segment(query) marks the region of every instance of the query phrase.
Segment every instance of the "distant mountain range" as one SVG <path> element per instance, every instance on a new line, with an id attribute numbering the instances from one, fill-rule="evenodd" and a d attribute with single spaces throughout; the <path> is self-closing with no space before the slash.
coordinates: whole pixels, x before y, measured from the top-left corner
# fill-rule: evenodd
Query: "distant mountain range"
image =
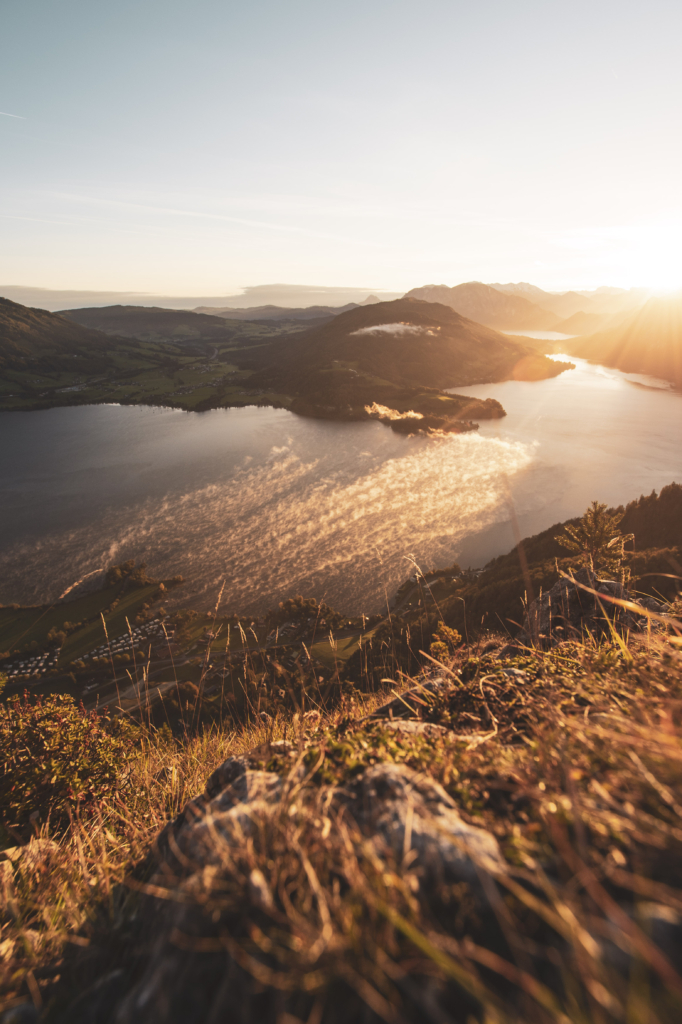
<path id="1" fill-rule="evenodd" d="M 187 311 L 178 311 L 155 307 L 114 305 L 107 307 L 89 307 L 62 311 L 61 315 L 78 324 L 112 335 L 137 338 L 141 340 L 159 340 L 168 339 L 180 341 L 184 339 L 216 340 L 223 341 L 230 337 L 228 325 L 218 317 Z"/>
<path id="2" fill-rule="evenodd" d="M 209 357 L 217 349 L 244 354 L 233 358 L 254 374 L 252 385 L 332 408 L 410 396 L 416 388 L 439 389 L 524 375 L 531 378 L 548 376 L 556 369 L 539 351 L 545 343 L 512 336 L 552 331 L 576 337 L 560 341 L 561 350 L 630 372 L 655 375 L 682 385 L 682 297 L 648 298 L 644 290 L 599 289 L 589 293 L 571 292 L 552 294 L 527 283 L 489 285 L 471 282 L 455 286 L 429 285 L 411 290 L 404 298 L 380 303 L 371 295 L 364 302 L 291 308 L 269 304 L 245 309 L 203 307 L 194 311 L 130 305 L 78 308 L 55 314 L 0 298 L 0 368 L 46 362 L 88 375 L 109 366 L 111 347 L 141 343 L 157 346 L 149 358 L 165 360 L 166 344 Z"/>
<path id="3" fill-rule="evenodd" d="M 491 286 L 478 282 L 470 282 L 452 287 L 441 285 L 430 285 L 413 289 L 407 293 L 406 297 L 441 303 L 448 306 L 462 316 L 481 324 L 505 331 L 513 329 L 524 330 L 550 331 L 559 330 L 560 318 L 540 308 L 524 297 L 502 292 Z"/>
<path id="4" fill-rule="evenodd" d="M 10 286 L 0 287 L 0 294 L 26 306 L 80 315 L 87 309 L 142 308 L 182 312 L 193 312 L 235 320 L 320 322 L 354 307 L 399 298 L 395 293 L 378 298 L 375 294 L 358 294 L 358 289 L 331 288 L 285 285 L 264 285 L 245 288 L 243 296 L 195 299 L 134 293 L 59 291 L 28 287 Z M 522 334 L 528 331 L 556 330 L 560 333 L 589 333 L 617 326 L 610 318 L 634 313 L 650 297 L 644 289 L 628 290 L 604 287 L 591 291 L 548 292 L 527 282 L 486 284 L 479 282 L 469 282 L 451 287 L 444 285 L 427 285 L 411 291 L 409 295 L 431 301 L 441 301 L 468 318 L 503 331 Z M 527 304 L 513 302 L 514 298 L 525 300 Z M 585 314 L 574 321 L 575 314 Z"/>
<path id="5" fill-rule="evenodd" d="M 155 307 L 117 305 L 108 307 L 95 307 L 62 311 L 62 315 L 82 325 L 102 331 L 108 335 L 136 339 L 147 342 L 169 342 L 186 348 L 207 343 L 219 344 L 230 343 L 242 346 L 261 343 L 278 335 L 304 329 L 314 323 L 326 323 L 330 316 L 305 320 L 293 320 L 286 316 L 281 319 L 241 318 L 233 319 L 186 310 L 171 310 Z"/>
<path id="6" fill-rule="evenodd" d="M 239 295 L 200 295 L 187 296 L 154 294 L 149 292 L 135 292 L 76 289 L 54 289 L 20 285 L 0 284 L 0 295 L 32 308 L 40 308 L 58 313 L 65 309 L 119 305 L 154 306 L 167 309 L 190 310 L 200 307 L 225 308 L 244 308 L 271 304 L 287 307 L 306 307 L 311 305 L 340 306 L 349 303 L 361 304 L 369 299 L 375 301 L 385 301 L 400 297 L 400 292 L 381 292 L 374 294 L 372 288 L 312 286 L 279 284 L 246 286 Z"/>
<path id="7" fill-rule="evenodd" d="M 612 289 L 585 294 L 573 291 L 559 294 L 548 293 L 528 283 L 491 285 L 478 282 L 469 282 L 452 287 L 444 285 L 429 285 L 410 290 L 406 295 L 428 301 L 442 302 L 468 318 L 504 332 L 522 334 L 526 331 L 550 331 L 567 334 L 583 334 L 613 326 L 644 303 L 648 294 L 642 288 L 624 292 Z"/>
<path id="8" fill-rule="evenodd" d="M 562 318 L 570 318 L 579 313 L 610 317 L 616 315 L 627 315 L 643 305 L 650 293 L 645 289 L 621 289 L 604 287 L 591 291 L 571 291 L 563 293 L 550 293 L 530 284 L 522 282 L 517 284 L 493 284 L 492 287 L 503 292 L 527 298 L 539 307 L 553 313 Z M 563 324 L 563 330 L 567 330 L 568 324 Z"/>
<path id="9" fill-rule="evenodd" d="M 272 305 L 253 307 L 242 309 L 227 307 L 221 308 L 205 306 L 196 308 L 194 312 L 200 314 L 209 314 L 215 317 L 237 320 L 313 320 L 328 319 L 341 313 L 356 308 L 360 304 L 350 303 L 339 307 L 323 306 L 315 306 L 294 308 Z"/>

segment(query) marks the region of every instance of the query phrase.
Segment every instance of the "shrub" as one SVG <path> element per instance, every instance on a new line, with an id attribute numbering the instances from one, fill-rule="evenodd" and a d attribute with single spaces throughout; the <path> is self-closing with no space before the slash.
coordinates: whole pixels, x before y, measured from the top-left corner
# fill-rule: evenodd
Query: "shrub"
<path id="1" fill-rule="evenodd" d="M 625 543 L 634 540 L 634 534 L 623 535 L 617 527 L 624 517 L 624 512 L 610 512 L 605 504 L 594 500 L 576 525 L 567 524 L 564 529 L 564 534 L 557 537 L 558 543 L 574 555 L 579 555 L 589 570 L 599 573 L 606 573 L 626 584 L 629 578 L 629 569 L 621 564 L 625 556 L 624 547 Z"/>
<path id="2" fill-rule="evenodd" d="M 127 580 L 128 584 L 135 588 L 144 586 L 158 582 L 149 576 L 146 571 L 147 566 L 144 562 L 137 565 L 133 559 L 132 559 L 118 565 L 108 567 L 106 578 L 106 585 L 110 586 L 114 585 L 122 580 Z"/>
<path id="3" fill-rule="evenodd" d="M 447 626 L 441 621 L 439 621 L 437 630 L 433 637 L 433 641 L 430 646 L 430 651 L 433 658 L 443 661 L 453 656 L 457 647 L 462 643 L 462 637 L 458 631 Z"/>
<path id="4" fill-rule="evenodd" d="M 66 823 L 69 807 L 77 807 L 80 811 L 91 812 L 100 800 L 125 788 L 128 780 L 130 762 L 137 756 L 134 729 L 128 722 L 101 713 L 87 712 L 68 695 L 56 695 L 32 701 L 27 693 L 22 697 L 13 697 L 0 708 L 0 806 L 5 823 L 22 828 L 37 812 L 43 820 L 49 816 L 57 825 Z"/>

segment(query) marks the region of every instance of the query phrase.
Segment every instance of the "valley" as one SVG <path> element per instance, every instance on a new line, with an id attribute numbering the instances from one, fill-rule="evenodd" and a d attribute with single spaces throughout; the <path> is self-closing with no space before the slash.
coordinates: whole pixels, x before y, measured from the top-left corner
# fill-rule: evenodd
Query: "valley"
<path id="1" fill-rule="evenodd" d="M 69 311 L 68 316 L 28 310 L 4 299 L 0 308 L 0 358 L 3 362 L 0 410 L 26 410 L 98 402 L 161 405 L 194 411 L 251 404 L 290 408 L 297 413 L 331 419 L 367 419 L 366 407 L 378 404 L 402 413 L 411 411 L 430 418 L 430 426 L 468 430 L 470 420 L 504 415 L 496 404 L 460 399 L 443 391 L 456 385 L 503 379 L 543 379 L 571 367 L 548 359 L 538 350 L 463 318 L 444 306 L 407 299 L 354 307 L 331 317 L 310 320 L 232 321 L 197 313 L 127 307 Z"/>

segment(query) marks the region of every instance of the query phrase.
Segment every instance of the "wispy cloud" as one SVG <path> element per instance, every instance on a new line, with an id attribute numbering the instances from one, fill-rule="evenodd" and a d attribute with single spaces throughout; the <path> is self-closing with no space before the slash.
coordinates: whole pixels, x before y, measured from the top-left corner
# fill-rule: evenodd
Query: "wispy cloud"
<path id="1" fill-rule="evenodd" d="M 59 198 L 94 206 L 125 209 L 138 212 L 146 212 L 158 215 L 169 215 L 179 217 L 230 223 L 250 227 L 266 229 L 279 232 L 375 248 L 383 248 L 381 243 L 365 239 L 358 239 L 348 236 L 313 230 L 297 225 L 249 219 L 208 211 L 186 209 L 142 203 L 136 203 L 68 193 L 55 192 L 51 194 Z"/>
<path id="2" fill-rule="evenodd" d="M 9 113 L 0 111 L 0 116 L 5 116 L 17 119 L 26 119 L 26 118 L 20 115 L 16 115 Z"/>

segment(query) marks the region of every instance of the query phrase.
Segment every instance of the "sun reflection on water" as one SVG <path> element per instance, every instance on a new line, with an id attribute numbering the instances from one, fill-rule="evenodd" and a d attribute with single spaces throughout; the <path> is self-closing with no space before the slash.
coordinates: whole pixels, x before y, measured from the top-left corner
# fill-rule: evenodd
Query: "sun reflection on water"
<path id="1" fill-rule="evenodd" d="M 229 480 L 109 512 L 100 522 L 50 538 L 29 549 L 33 578 L 41 589 L 124 558 L 143 555 L 153 573 L 166 576 L 181 572 L 188 583 L 177 596 L 194 607 L 209 606 L 225 579 L 224 608 L 258 610 L 297 592 L 317 595 L 349 613 L 376 610 L 410 570 L 406 556 L 414 553 L 425 567 L 455 560 L 458 539 L 507 516 L 504 481 L 531 465 L 535 446 L 523 442 L 468 434 L 412 439 L 402 456 L 380 461 L 350 478 L 347 470 L 320 457 L 310 459 L 295 441 L 273 446 L 265 460 L 246 460 Z M 0 558 L 0 568 L 6 579 L 20 578 L 28 551 L 20 544 Z"/>

